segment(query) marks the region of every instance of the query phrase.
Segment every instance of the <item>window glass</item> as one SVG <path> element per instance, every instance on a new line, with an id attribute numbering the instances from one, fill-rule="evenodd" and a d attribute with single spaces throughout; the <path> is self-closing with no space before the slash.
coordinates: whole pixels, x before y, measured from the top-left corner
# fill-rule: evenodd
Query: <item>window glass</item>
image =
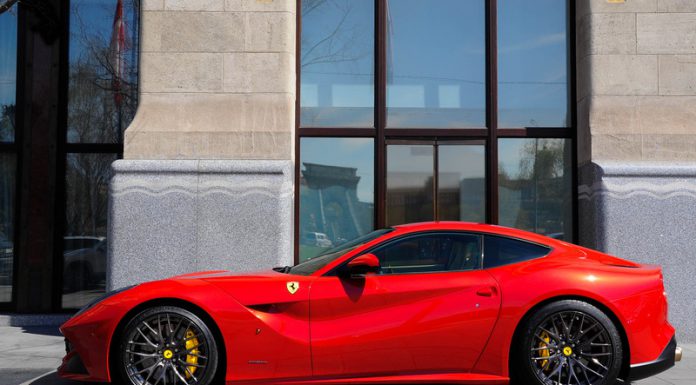
<path id="1" fill-rule="evenodd" d="M 499 127 L 567 127 L 569 123 L 569 66 L 568 5 L 566 0 L 498 0 L 498 73 Z"/>
<path id="2" fill-rule="evenodd" d="M 433 198 L 434 188 L 434 145 L 403 145 L 399 144 L 387 146 L 387 194 L 386 221 L 389 226 L 407 223 L 434 220 Z"/>
<path id="3" fill-rule="evenodd" d="M 15 122 L 16 76 L 17 48 L 17 5 L 14 6 L 0 15 L 0 142 L 14 142 Z"/>
<path id="4" fill-rule="evenodd" d="M 419 128 L 485 127 L 485 0 L 387 0 L 387 127 Z"/>
<path id="5" fill-rule="evenodd" d="M 438 149 L 438 220 L 448 220 L 478 222 L 485 222 L 486 207 L 485 154 L 485 145 L 451 145 L 439 144 Z"/>
<path id="6" fill-rule="evenodd" d="M 490 268 L 526 261 L 544 256 L 550 252 L 550 249 L 542 246 L 526 242 L 503 237 L 485 235 L 484 248 L 484 268 Z"/>
<path id="7" fill-rule="evenodd" d="M 311 259 L 309 259 L 291 268 L 289 272 L 291 274 L 304 275 L 310 275 L 324 267 L 333 261 L 345 255 L 353 250 L 366 244 L 394 230 L 392 229 L 380 229 L 362 236 L 339 246 L 325 251 L 323 254 Z"/>
<path id="8" fill-rule="evenodd" d="M 67 140 L 72 143 L 122 143 L 122 134 L 133 118 L 137 106 L 138 58 L 138 28 L 139 0 L 70 0 L 69 76 L 68 97 L 68 117 Z"/>
<path id="9" fill-rule="evenodd" d="M 10 302 L 12 298 L 13 282 L 14 254 L 14 211 L 15 203 L 14 199 L 16 190 L 15 173 L 16 167 L 14 154 L 0 154 L 0 302 Z"/>
<path id="10" fill-rule="evenodd" d="M 301 52 L 301 101 L 300 124 L 305 127 L 374 127 L 374 7 L 374 0 L 302 0 Z"/>
<path id="11" fill-rule="evenodd" d="M 572 141 L 567 139 L 499 139 L 499 223 L 503 225 L 528 230 L 556 238 L 570 241 L 572 236 L 572 174 L 571 149 Z"/>
<path id="12" fill-rule="evenodd" d="M 108 186 L 111 176 L 111 164 L 116 158 L 116 154 L 68 154 L 66 164 L 65 187 L 66 193 L 63 279 L 63 291 L 62 304 L 64 308 L 72 309 L 79 308 L 104 293 L 106 273 Z"/>
<path id="13" fill-rule="evenodd" d="M 300 201 L 300 227 L 299 232 L 300 262 L 319 255 L 326 251 L 372 231 L 374 227 L 374 139 L 358 138 L 301 138 Z"/>
<path id="14" fill-rule="evenodd" d="M 386 245 L 372 252 L 380 259 L 381 270 L 382 274 L 395 274 L 471 270 L 480 267 L 480 237 L 476 235 L 460 234 L 431 234 L 429 235 L 413 236 Z"/>

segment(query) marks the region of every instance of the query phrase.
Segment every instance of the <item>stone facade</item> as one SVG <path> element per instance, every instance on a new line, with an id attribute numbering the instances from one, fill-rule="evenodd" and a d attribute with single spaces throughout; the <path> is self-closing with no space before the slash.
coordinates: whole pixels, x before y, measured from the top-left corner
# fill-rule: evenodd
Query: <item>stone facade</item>
<path id="1" fill-rule="evenodd" d="M 291 160 L 293 152 L 295 81 L 295 0 L 165 0 L 161 1 L 144 1 L 142 14 L 140 78 L 141 82 L 140 103 L 137 115 L 125 134 L 125 159 L 266 159 Z"/>
<path id="2" fill-rule="evenodd" d="M 611 3 L 604 0 L 577 1 L 577 35 L 579 198 L 580 244 L 637 261 L 662 265 L 665 273 L 665 282 L 670 301 L 670 319 L 677 329 L 677 338 L 683 341 L 696 341 L 696 329 L 692 321 L 696 316 L 696 307 L 692 305 L 696 290 L 691 283 L 696 269 L 696 230 L 693 219 L 696 208 L 696 52 L 696 2 L 680 0 L 632 0 Z"/>
<path id="3" fill-rule="evenodd" d="M 292 264 L 293 214 L 293 154 L 295 86 L 295 0 L 143 0 L 141 21 L 140 103 L 136 117 L 125 133 L 124 160 L 114 163 L 114 175 L 110 188 L 108 275 L 107 287 L 114 288 L 191 271 L 213 269 L 252 270 Z"/>

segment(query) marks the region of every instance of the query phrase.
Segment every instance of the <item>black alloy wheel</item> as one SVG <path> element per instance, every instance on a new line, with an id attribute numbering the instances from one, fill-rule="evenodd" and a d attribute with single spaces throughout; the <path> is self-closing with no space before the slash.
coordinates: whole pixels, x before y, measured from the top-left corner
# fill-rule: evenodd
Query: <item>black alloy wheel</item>
<path id="1" fill-rule="evenodd" d="M 135 316 L 124 328 L 119 347 L 119 358 L 117 363 L 120 375 L 125 383 L 135 385 L 208 385 L 212 382 L 217 370 L 218 358 L 217 344 L 209 327 L 195 314 L 185 309 L 169 306 L 161 306 L 148 309 Z"/>
<path id="2" fill-rule="evenodd" d="M 534 313 L 524 325 L 524 334 L 513 349 L 511 370 L 514 383 L 548 385 L 609 385 L 615 383 L 622 367 L 623 353 L 622 341 L 617 328 L 606 314 L 591 304 L 575 300 L 565 300 L 546 305 Z"/>

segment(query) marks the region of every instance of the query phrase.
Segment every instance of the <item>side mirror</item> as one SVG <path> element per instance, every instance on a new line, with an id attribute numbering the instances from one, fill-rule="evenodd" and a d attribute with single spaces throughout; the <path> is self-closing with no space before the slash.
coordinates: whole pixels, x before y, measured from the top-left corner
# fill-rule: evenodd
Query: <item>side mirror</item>
<path id="1" fill-rule="evenodd" d="M 380 263 L 378 258 L 373 254 L 368 253 L 359 256 L 355 258 L 347 264 L 347 272 L 349 277 L 353 279 L 364 279 L 366 275 L 371 273 L 373 274 L 378 272 L 380 268 Z"/>

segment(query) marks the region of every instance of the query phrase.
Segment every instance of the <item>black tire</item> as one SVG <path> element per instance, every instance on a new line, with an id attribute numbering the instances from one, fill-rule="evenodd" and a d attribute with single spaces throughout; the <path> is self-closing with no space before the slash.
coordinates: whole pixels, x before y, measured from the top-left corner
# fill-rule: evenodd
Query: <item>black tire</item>
<path id="1" fill-rule="evenodd" d="M 166 378 L 166 384 L 209 385 L 213 382 L 218 368 L 219 356 L 216 340 L 209 326 L 197 315 L 185 309 L 172 306 L 159 306 L 144 310 L 131 319 L 123 329 L 113 362 L 122 384 L 141 385 L 164 384 Z"/>
<path id="2" fill-rule="evenodd" d="M 537 385 L 614 385 L 620 372 L 624 355 L 621 336 L 613 322 L 603 311 L 588 303 L 576 300 L 563 300 L 548 304 L 535 311 L 521 326 L 511 349 L 510 366 L 512 384 Z"/>

